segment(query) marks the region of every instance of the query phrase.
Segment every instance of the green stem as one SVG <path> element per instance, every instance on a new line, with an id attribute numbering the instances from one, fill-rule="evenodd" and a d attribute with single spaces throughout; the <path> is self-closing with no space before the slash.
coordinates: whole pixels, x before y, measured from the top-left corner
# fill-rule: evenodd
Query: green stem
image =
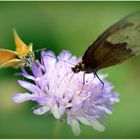
<path id="1" fill-rule="evenodd" d="M 61 132 L 61 127 L 62 123 L 61 125 L 60 120 L 56 120 L 56 121 L 55 125 L 52 135 L 53 133 L 52 138 L 59 138 L 59 137 L 61 133 L 60 130 Z"/>

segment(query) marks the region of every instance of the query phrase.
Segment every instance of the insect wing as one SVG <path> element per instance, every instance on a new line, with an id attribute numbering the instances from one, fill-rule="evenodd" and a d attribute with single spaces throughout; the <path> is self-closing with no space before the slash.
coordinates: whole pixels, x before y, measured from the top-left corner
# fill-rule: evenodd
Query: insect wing
<path id="1" fill-rule="evenodd" d="M 20 57 L 22 57 L 31 52 L 32 52 L 32 45 L 29 45 L 29 47 L 22 41 L 14 29 L 14 34 L 16 47 L 16 51 Z"/>
<path id="2" fill-rule="evenodd" d="M 0 68 L 9 67 L 16 67 L 16 69 L 19 65 L 21 61 L 20 59 L 15 59 L 17 58 L 10 60 L 4 63 L 0 64 Z"/>
<path id="3" fill-rule="evenodd" d="M 17 53 L 13 51 L 4 49 L 0 49 L 0 64 L 4 63 L 10 60 L 17 58 Z"/>
<path id="4" fill-rule="evenodd" d="M 139 54 L 140 52 L 140 12 L 136 12 L 124 18 L 112 26 L 107 30 L 100 36 L 97 39 L 87 50 L 82 58 L 85 65 L 91 65 L 96 68 L 99 69 L 115 65 L 120 63 L 126 60 L 131 57 Z"/>

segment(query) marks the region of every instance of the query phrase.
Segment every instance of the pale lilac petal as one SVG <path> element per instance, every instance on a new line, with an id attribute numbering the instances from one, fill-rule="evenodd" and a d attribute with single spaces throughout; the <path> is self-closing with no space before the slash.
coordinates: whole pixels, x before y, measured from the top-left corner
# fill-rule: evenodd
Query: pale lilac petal
<path id="1" fill-rule="evenodd" d="M 90 122 L 86 119 L 88 118 L 82 117 L 78 117 L 78 120 L 82 123 L 86 125 L 90 125 Z"/>
<path id="2" fill-rule="evenodd" d="M 42 115 L 49 111 L 51 108 L 47 106 L 44 106 L 40 107 L 36 109 L 33 110 L 33 113 L 37 115 Z"/>
<path id="3" fill-rule="evenodd" d="M 101 132 L 105 130 L 105 127 L 101 124 L 94 118 L 93 117 L 89 119 L 89 121 L 92 127 L 93 128 L 98 131 L 102 131 Z M 88 116 L 88 118 L 89 118 L 89 117 Z"/>
<path id="4" fill-rule="evenodd" d="M 48 102 L 48 98 L 43 96 L 42 98 L 42 96 L 38 96 L 36 99 L 36 103 L 37 102 L 40 104 L 46 104 Z"/>
<path id="5" fill-rule="evenodd" d="M 60 105 L 59 110 L 60 117 L 61 115 L 62 117 L 65 112 L 65 107 Z"/>
<path id="6" fill-rule="evenodd" d="M 54 105 L 52 109 L 52 112 L 54 116 L 56 119 L 60 119 L 61 117 L 61 113 L 60 115 L 59 109 L 57 105 Z"/>
<path id="7" fill-rule="evenodd" d="M 23 74 L 21 75 L 28 79 L 30 79 L 34 81 L 35 81 L 35 78 L 33 76 L 25 74 Z"/>
<path id="8" fill-rule="evenodd" d="M 66 50 L 64 50 L 59 54 L 58 59 L 60 59 L 61 62 L 61 58 L 63 60 L 67 60 L 71 59 L 72 56 L 70 52 Z"/>
<path id="9" fill-rule="evenodd" d="M 50 51 L 46 53 L 46 52 L 43 51 L 41 55 L 42 55 L 44 65 L 46 69 L 49 69 L 53 67 L 56 62 L 56 58 L 53 52 Z"/>
<path id="10" fill-rule="evenodd" d="M 17 95 L 16 93 L 13 97 L 14 102 L 19 103 L 21 103 L 27 101 L 32 100 L 33 96 L 34 97 L 32 94 L 26 93 L 22 93 L 20 94 L 19 92 Z"/>
<path id="11" fill-rule="evenodd" d="M 107 108 L 103 106 L 96 106 L 96 108 L 105 112 L 109 114 L 112 114 L 111 110 L 110 110 Z"/>
<path id="12" fill-rule="evenodd" d="M 120 99 L 116 98 L 110 98 L 111 104 L 117 103 L 120 102 Z"/>
<path id="13" fill-rule="evenodd" d="M 77 136 L 79 135 L 81 131 L 80 132 L 79 122 L 77 120 L 73 119 L 72 119 L 70 124 L 72 128 L 74 135 Z"/>
<path id="14" fill-rule="evenodd" d="M 34 93 L 39 92 L 39 88 L 35 85 L 26 81 L 20 80 L 18 80 L 18 83 L 23 87 Z"/>
<path id="15" fill-rule="evenodd" d="M 28 74 L 24 68 L 22 70 L 22 76 L 26 78 L 34 81 L 35 79 L 35 77 L 31 75 Z"/>
<path id="16" fill-rule="evenodd" d="M 37 65 L 37 63 L 33 63 L 31 69 L 33 73 L 33 74 L 35 77 L 39 77 L 42 76 L 42 71 Z"/>
<path id="17" fill-rule="evenodd" d="M 109 100 L 111 104 L 118 103 L 120 101 L 119 96 L 119 94 L 118 93 L 114 93 L 113 95 L 112 93 L 112 97 L 111 95 Z"/>

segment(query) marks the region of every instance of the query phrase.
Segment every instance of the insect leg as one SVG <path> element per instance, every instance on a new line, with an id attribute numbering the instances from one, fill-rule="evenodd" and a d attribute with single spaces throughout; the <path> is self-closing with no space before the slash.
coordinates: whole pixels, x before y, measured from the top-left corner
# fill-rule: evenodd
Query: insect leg
<path id="1" fill-rule="evenodd" d="M 95 75 L 102 84 L 102 91 L 104 87 L 104 83 L 97 74 L 98 73 L 94 72 L 94 77 Z"/>
<path id="2" fill-rule="evenodd" d="M 69 83 L 70 83 L 74 75 L 74 72 L 70 78 Z"/>
<path id="3" fill-rule="evenodd" d="M 66 79 L 64 78 L 70 74 L 72 73 L 70 72 L 66 72 L 68 73 L 65 73 L 63 77 L 59 83 L 60 86 L 61 82 L 64 82 L 62 81 Z M 71 80 L 74 75 L 74 72 L 70 78 L 69 83 L 70 85 Z"/>
<path id="4" fill-rule="evenodd" d="M 85 83 L 85 73 L 84 71 L 83 76 L 82 87 L 79 94 L 80 95 L 83 90 Z"/>
<path id="5" fill-rule="evenodd" d="M 85 84 L 85 71 L 83 74 L 83 87 Z"/>

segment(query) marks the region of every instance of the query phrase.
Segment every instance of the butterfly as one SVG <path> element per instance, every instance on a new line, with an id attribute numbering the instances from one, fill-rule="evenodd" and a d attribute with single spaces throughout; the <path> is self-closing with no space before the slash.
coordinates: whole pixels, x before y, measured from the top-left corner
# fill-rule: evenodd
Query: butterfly
<path id="1" fill-rule="evenodd" d="M 33 50 L 32 43 L 31 43 L 27 46 L 20 38 L 14 29 L 13 33 L 14 31 L 14 36 L 16 48 L 16 51 L 14 51 L 6 49 L 0 49 L 0 68 L 9 67 L 16 67 L 14 68 L 23 67 L 28 67 L 32 66 L 32 64 L 35 60 L 35 56 Z"/>
<path id="2" fill-rule="evenodd" d="M 84 71 L 84 73 L 94 73 L 101 82 L 103 83 L 98 76 L 97 73 L 98 70 L 112 66 L 119 64 L 130 58 L 139 54 L 140 52 L 140 11 L 133 13 L 125 17 L 113 25 L 109 28 L 102 34 L 97 38 L 97 40 L 90 45 L 84 54 L 82 58 L 82 61 L 77 64 L 73 67 L 72 66 L 72 71 L 75 73 L 77 73 L 81 71 Z"/>

